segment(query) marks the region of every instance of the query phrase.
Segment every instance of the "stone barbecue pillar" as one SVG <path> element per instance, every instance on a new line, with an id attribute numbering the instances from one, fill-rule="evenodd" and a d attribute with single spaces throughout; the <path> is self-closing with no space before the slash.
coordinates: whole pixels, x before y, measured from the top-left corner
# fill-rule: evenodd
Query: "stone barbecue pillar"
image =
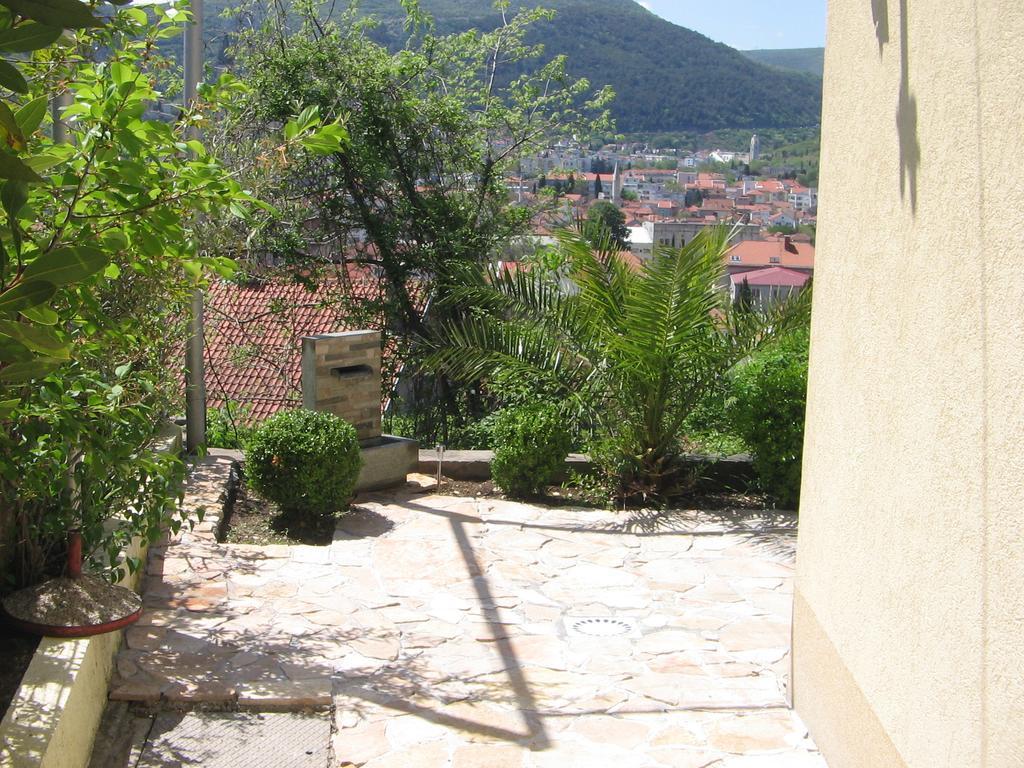
<path id="1" fill-rule="evenodd" d="M 353 424 L 360 440 L 365 446 L 381 439 L 381 337 L 378 331 L 362 330 L 304 337 L 302 341 L 302 381 L 303 405 L 307 409 L 332 413 Z"/>

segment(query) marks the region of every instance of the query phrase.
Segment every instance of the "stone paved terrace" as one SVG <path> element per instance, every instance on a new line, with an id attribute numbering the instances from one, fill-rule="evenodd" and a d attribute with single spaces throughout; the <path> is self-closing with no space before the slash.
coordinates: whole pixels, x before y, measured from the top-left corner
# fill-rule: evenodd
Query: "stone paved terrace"
<path id="1" fill-rule="evenodd" d="M 504 501 L 403 493 L 367 497 L 344 519 L 330 547 L 225 545 L 214 541 L 216 515 L 153 553 L 145 593 L 145 612 L 119 656 L 110 698 L 166 707 L 216 704 L 257 710 L 333 707 L 333 766 L 365 765 L 369 768 L 542 768 L 663 766 L 669 768 L 823 768 L 825 763 L 786 701 L 794 528 L 792 519 L 760 520 L 692 512 L 655 517 L 589 510 L 551 509 Z M 185 502 L 217 511 L 231 461 L 214 456 L 196 468 Z M 626 623 L 627 636 L 593 637 L 573 630 L 574 618 L 612 618 Z"/>

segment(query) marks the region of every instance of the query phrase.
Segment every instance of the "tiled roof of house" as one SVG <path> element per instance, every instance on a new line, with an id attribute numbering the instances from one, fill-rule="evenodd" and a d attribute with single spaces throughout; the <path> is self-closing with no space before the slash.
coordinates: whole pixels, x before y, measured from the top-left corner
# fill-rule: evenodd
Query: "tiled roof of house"
<path id="1" fill-rule="evenodd" d="M 644 261 L 642 257 L 630 250 L 619 251 L 619 258 L 634 272 L 639 272 L 642 268 Z"/>
<path id="2" fill-rule="evenodd" d="M 212 408 L 223 406 L 228 400 L 249 405 L 253 421 L 262 420 L 280 410 L 301 406 L 301 338 L 305 336 L 380 326 L 379 311 L 375 301 L 381 294 L 381 283 L 369 270 L 351 265 L 319 280 L 314 291 L 284 275 L 275 275 L 251 284 L 240 284 L 224 281 L 211 284 L 206 296 L 205 319 L 205 348 L 207 403 Z"/>
<path id="3" fill-rule="evenodd" d="M 768 286 L 803 287 L 811 277 L 808 273 L 780 267 L 771 267 L 747 272 L 736 273 L 731 276 L 732 283 L 737 286 L 746 281 L 750 286 Z"/>
<path id="4" fill-rule="evenodd" d="M 795 241 L 789 237 L 770 237 L 763 240 L 750 240 L 739 242 L 728 251 L 727 258 L 730 266 L 762 267 L 779 266 L 800 269 L 814 269 L 814 247 L 808 242 Z"/>
<path id="5" fill-rule="evenodd" d="M 701 207 L 706 210 L 729 211 L 736 207 L 733 201 L 723 198 L 708 197 L 704 200 Z"/>

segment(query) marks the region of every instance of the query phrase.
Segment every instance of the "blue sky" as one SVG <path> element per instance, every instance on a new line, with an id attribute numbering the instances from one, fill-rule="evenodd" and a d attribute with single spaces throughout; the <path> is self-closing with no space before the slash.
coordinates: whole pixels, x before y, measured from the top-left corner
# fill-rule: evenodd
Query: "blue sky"
<path id="1" fill-rule="evenodd" d="M 693 0 L 636 0 L 643 6 L 666 19 L 699 32 L 712 39 L 739 49 L 824 47 L 826 0 Z"/>

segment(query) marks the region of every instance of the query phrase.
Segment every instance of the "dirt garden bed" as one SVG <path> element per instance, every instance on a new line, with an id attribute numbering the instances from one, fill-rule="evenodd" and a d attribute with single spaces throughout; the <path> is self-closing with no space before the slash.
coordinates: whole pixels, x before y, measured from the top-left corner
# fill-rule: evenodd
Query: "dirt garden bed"
<path id="1" fill-rule="evenodd" d="M 325 546 L 332 542 L 337 522 L 333 517 L 316 520 L 302 519 L 289 519 L 277 504 L 264 498 L 245 484 L 243 472 L 238 469 L 232 472 L 218 538 L 222 542 L 263 546 L 277 544 L 298 544 Z"/>

